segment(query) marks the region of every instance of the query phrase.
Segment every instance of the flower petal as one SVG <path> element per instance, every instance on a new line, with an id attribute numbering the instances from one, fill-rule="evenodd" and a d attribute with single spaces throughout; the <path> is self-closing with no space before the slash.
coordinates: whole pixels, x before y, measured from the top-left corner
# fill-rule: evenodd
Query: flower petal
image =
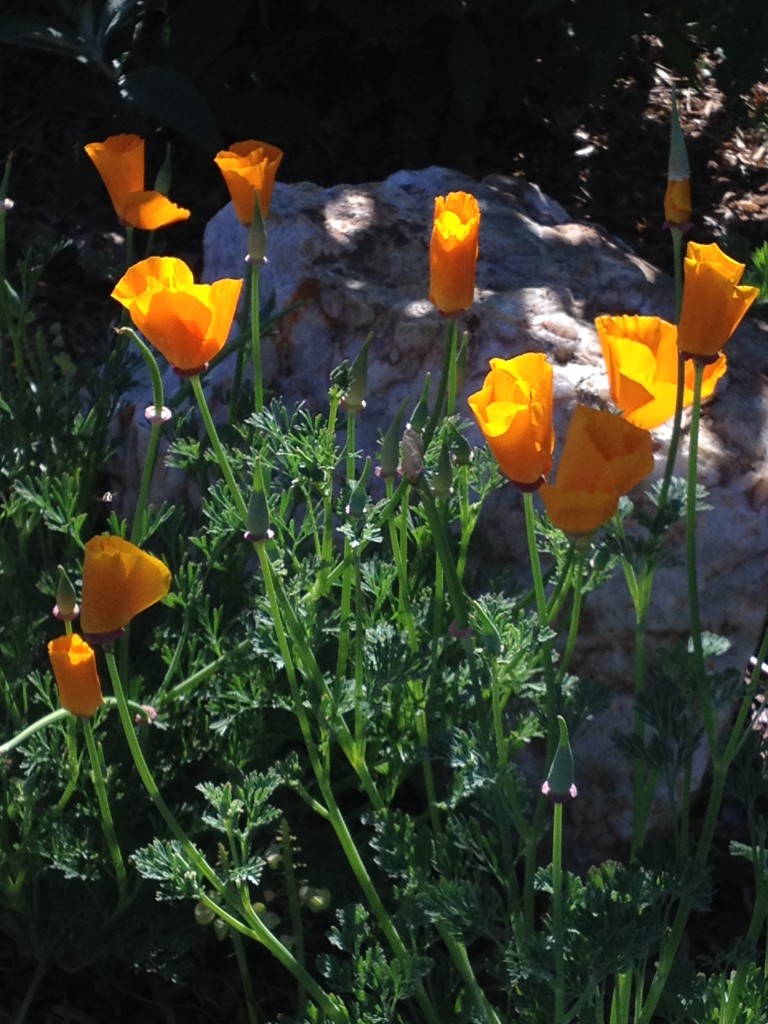
<path id="1" fill-rule="evenodd" d="M 91 538 L 85 546 L 80 626 L 87 635 L 95 636 L 113 633 L 125 627 L 134 616 L 164 598 L 169 591 L 171 579 L 170 571 L 160 560 L 120 537 L 104 535 Z"/>

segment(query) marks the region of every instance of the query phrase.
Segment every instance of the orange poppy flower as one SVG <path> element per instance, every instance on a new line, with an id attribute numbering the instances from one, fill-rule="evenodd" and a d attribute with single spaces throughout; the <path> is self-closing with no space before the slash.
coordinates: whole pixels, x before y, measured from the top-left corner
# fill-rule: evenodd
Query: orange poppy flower
<path id="1" fill-rule="evenodd" d="M 258 192 L 260 210 L 264 220 L 268 216 L 276 173 L 284 154 L 282 150 L 266 143 L 252 140 L 233 144 L 229 150 L 220 151 L 214 159 L 223 176 L 231 197 L 237 217 L 243 226 L 250 226 L 253 220 L 254 204 L 254 189 Z"/>
<path id="2" fill-rule="evenodd" d="M 145 191 L 144 182 L 145 143 L 143 139 L 136 135 L 124 134 L 109 137 L 105 141 L 86 145 L 85 150 L 97 169 L 107 189 L 117 215 L 122 223 L 144 230 L 154 230 L 189 218 L 190 211 L 176 205 L 156 190 Z"/>
<path id="3" fill-rule="evenodd" d="M 552 415 L 553 401 L 553 369 L 542 353 L 528 353 L 511 359 L 495 358 L 490 360 L 491 372 L 486 376 L 482 389 L 469 397 L 468 403 L 487 442 L 503 473 L 520 487 L 533 488 L 540 484 L 551 468 L 554 439 Z"/>
<path id="4" fill-rule="evenodd" d="M 684 277 L 683 300 L 678 333 L 678 347 L 687 358 L 695 358 L 703 362 L 713 361 L 734 332 L 759 292 L 759 288 L 739 285 L 746 266 L 730 258 L 715 243 L 705 244 L 689 242 L 684 263 Z"/>
<path id="5" fill-rule="evenodd" d="M 172 257 L 151 257 L 132 266 L 115 286 L 111 295 L 127 309 L 134 324 L 177 370 L 187 374 L 199 373 L 225 344 L 230 331 L 242 285 L 241 279 L 223 279 L 211 284 L 195 284 L 191 269 L 182 261 Z"/>
<path id="6" fill-rule="evenodd" d="M 435 197 L 433 229 L 430 246 L 430 281 L 429 300 L 445 315 L 457 315 L 465 311 L 473 303 L 477 259 L 480 218 L 480 207 L 474 196 L 464 192 L 453 192 L 444 197 Z"/>
<path id="7" fill-rule="evenodd" d="M 61 706 L 73 714 L 82 717 L 92 717 L 103 703 L 101 687 L 96 665 L 95 653 L 91 646 L 77 634 L 60 636 L 48 643 L 48 652 L 59 694 Z"/>
<path id="8" fill-rule="evenodd" d="M 160 560 L 148 554 L 133 544 L 117 536 L 101 535 L 86 542 L 85 549 L 80 623 L 84 633 L 90 637 L 109 636 L 119 633 L 137 614 L 164 598 L 169 591 L 171 579 L 170 571 Z"/>
<path id="9" fill-rule="evenodd" d="M 617 511 L 619 498 L 631 490 L 652 471 L 654 463 L 650 433 L 607 411 L 577 406 L 573 413 L 557 470 L 555 485 L 543 484 L 540 492 L 551 521 L 565 533 L 578 536 L 591 533 L 606 522 Z"/>
<path id="10" fill-rule="evenodd" d="M 650 431 L 673 417 L 676 400 L 678 364 L 677 326 L 657 317 L 628 316 L 601 316 L 595 321 L 609 375 L 611 398 L 625 420 Z M 727 358 L 721 354 L 716 361 L 704 367 L 702 398 L 709 398 L 727 369 Z M 692 405 L 694 371 L 692 363 L 686 361 L 683 405 Z"/>

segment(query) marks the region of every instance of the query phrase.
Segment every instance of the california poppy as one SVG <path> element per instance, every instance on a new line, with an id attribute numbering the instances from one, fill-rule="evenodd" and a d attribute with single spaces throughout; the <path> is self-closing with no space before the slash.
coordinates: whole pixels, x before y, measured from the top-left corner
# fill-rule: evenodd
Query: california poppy
<path id="1" fill-rule="evenodd" d="M 279 148 L 257 140 L 249 140 L 233 144 L 228 150 L 219 152 L 214 159 L 227 185 L 238 220 L 245 226 L 250 226 L 253 220 L 255 192 L 258 192 L 260 212 L 264 219 L 268 216 L 276 174 L 284 153 Z"/>
<path id="2" fill-rule="evenodd" d="M 465 192 L 453 192 L 444 197 L 435 197 L 433 229 L 430 246 L 430 279 L 429 300 L 445 315 L 456 315 L 466 310 L 473 303 L 479 241 L 480 209 L 475 197 Z"/>
<path id="3" fill-rule="evenodd" d="M 188 218 L 191 212 L 173 203 L 156 190 L 145 190 L 144 178 L 145 148 L 144 140 L 139 135 L 123 134 L 110 137 L 103 141 L 86 145 L 85 150 L 97 169 L 107 189 L 115 211 L 121 222 L 133 227 L 145 230 L 154 230 Z"/>
<path id="4" fill-rule="evenodd" d="M 677 327 L 657 316 L 599 316 L 595 321 L 608 371 L 612 400 L 625 420 L 650 431 L 673 417 L 676 401 L 678 364 Z M 704 371 L 702 397 L 709 398 L 727 369 L 727 358 L 721 354 L 716 361 L 706 366 Z M 683 405 L 687 408 L 693 401 L 693 365 L 686 361 Z"/>
<path id="5" fill-rule="evenodd" d="M 692 212 L 690 177 L 690 168 L 675 95 L 673 91 L 672 102 L 670 144 L 668 167 L 668 177 L 664 200 L 664 207 L 666 226 L 682 230 L 689 224 Z"/>
<path id="6" fill-rule="evenodd" d="M 529 488 L 539 486 L 551 468 L 554 439 L 552 415 L 553 403 L 553 369 L 542 353 L 527 353 L 511 359 L 494 358 L 490 360 L 491 372 L 486 376 L 482 389 L 469 397 L 468 403 L 489 446 L 503 473 L 516 484 Z"/>
<path id="7" fill-rule="evenodd" d="M 712 362 L 734 332 L 759 292 L 759 288 L 739 285 L 746 266 L 727 256 L 716 243 L 704 244 L 689 242 L 684 263 L 684 282 L 682 307 L 678 332 L 678 347 L 685 356 L 704 362 Z"/>
<path id="8" fill-rule="evenodd" d="M 88 541 L 85 546 L 80 623 L 84 633 L 90 637 L 110 637 L 119 632 L 139 613 L 164 598 L 170 589 L 171 574 L 163 562 L 131 543 L 117 536 L 99 535 Z"/>
<path id="9" fill-rule="evenodd" d="M 49 642 L 48 651 L 59 694 L 61 706 L 74 715 L 85 717 L 92 717 L 103 702 L 100 682 L 96 665 L 95 653 L 92 647 L 77 634 L 61 636 Z"/>
<path id="10" fill-rule="evenodd" d="M 617 511 L 619 498 L 627 493 L 652 471 L 654 463 L 650 433 L 607 411 L 577 406 L 573 413 L 560 459 L 554 485 L 543 484 L 540 492 L 551 521 L 567 534 L 578 535 L 589 534 L 605 523 Z"/>
<path id="11" fill-rule="evenodd" d="M 132 266 L 115 286 L 111 295 L 127 309 L 134 324 L 174 367 L 187 374 L 200 372 L 225 344 L 233 321 L 242 284 L 240 279 L 223 279 L 211 284 L 195 284 L 192 272 L 184 262 L 172 257 L 151 257 Z"/>

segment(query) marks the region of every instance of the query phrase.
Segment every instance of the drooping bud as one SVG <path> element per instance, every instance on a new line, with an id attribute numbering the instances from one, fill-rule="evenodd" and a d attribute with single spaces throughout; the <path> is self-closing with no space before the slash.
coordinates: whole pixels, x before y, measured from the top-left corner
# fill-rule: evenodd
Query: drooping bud
<path id="1" fill-rule="evenodd" d="M 541 788 L 542 794 L 554 803 L 563 803 L 577 797 L 577 788 L 574 782 L 574 762 L 569 740 L 567 725 L 563 717 L 558 715 L 559 735 L 559 742 L 546 779 Z"/>

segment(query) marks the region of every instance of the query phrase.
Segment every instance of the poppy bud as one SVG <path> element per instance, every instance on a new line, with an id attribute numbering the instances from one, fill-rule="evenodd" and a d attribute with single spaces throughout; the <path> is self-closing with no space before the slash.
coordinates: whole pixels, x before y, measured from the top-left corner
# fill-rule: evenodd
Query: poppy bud
<path id="1" fill-rule="evenodd" d="M 398 470 L 414 487 L 419 481 L 424 471 L 424 447 L 421 435 L 408 424 L 405 429 L 402 439 L 402 457 Z"/>
<path id="2" fill-rule="evenodd" d="M 346 514 L 353 518 L 359 517 L 363 513 L 367 499 L 367 486 L 372 467 L 371 457 L 367 457 L 365 463 L 364 468 L 361 476 L 355 484 L 352 490 L 349 501 L 345 508 Z"/>
<path id="3" fill-rule="evenodd" d="M 434 497 L 440 499 L 446 499 L 450 497 L 453 492 L 452 483 L 452 479 L 453 475 L 448 446 L 447 442 L 444 440 L 439 453 L 438 460 L 437 469 L 431 480 L 432 490 Z"/>
<path id="4" fill-rule="evenodd" d="M 373 335 L 369 334 L 349 369 L 348 378 L 348 385 L 342 400 L 343 407 L 352 412 L 359 413 L 363 411 L 366 405 L 365 398 L 367 390 L 368 352 Z"/>
<path id="5" fill-rule="evenodd" d="M 376 470 L 376 475 L 386 478 L 391 478 L 395 476 L 398 470 L 399 454 L 399 445 L 401 425 L 405 404 L 405 399 L 397 411 L 381 443 L 380 456 L 380 464 Z"/>
<path id="6" fill-rule="evenodd" d="M 77 618 L 80 612 L 80 608 L 76 601 L 76 594 L 73 586 L 63 567 L 60 564 L 57 568 L 59 575 L 56 597 L 56 603 L 53 609 L 53 616 L 61 621 L 71 621 Z"/>
<path id="7" fill-rule="evenodd" d="M 542 785 L 541 791 L 552 803 L 562 803 L 577 797 L 577 788 L 574 782 L 574 762 L 569 740 L 567 725 L 563 717 L 558 715 L 559 735 L 559 742 L 545 782 Z"/>

